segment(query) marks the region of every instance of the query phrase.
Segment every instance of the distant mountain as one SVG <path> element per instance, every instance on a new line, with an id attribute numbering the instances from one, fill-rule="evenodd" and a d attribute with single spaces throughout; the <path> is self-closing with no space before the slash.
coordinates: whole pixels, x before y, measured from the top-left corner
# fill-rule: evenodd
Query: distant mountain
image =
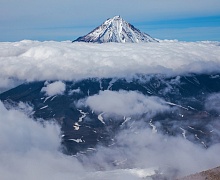
<path id="1" fill-rule="evenodd" d="M 157 40 L 156 40 L 147 34 L 142 32 L 129 23 L 127 22 L 119 16 L 115 16 L 114 18 L 108 19 L 102 24 L 96 28 L 88 34 L 84 36 L 80 37 L 73 41 L 74 42 L 84 42 L 103 43 L 112 42 L 123 43 L 127 43 L 150 42 L 157 42 Z"/>

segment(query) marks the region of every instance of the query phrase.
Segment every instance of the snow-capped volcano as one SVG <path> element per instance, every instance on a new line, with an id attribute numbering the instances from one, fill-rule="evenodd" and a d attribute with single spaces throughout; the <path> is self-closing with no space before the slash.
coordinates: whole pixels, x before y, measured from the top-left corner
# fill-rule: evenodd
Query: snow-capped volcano
<path id="1" fill-rule="evenodd" d="M 156 40 L 147 34 L 142 32 L 129 23 L 124 20 L 119 16 L 115 16 L 114 18 L 108 19 L 102 24 L 98 27 L 96 28 L 88 34 L 84 36 L 80 37 L 73 41 L 74 42 L 92 42 L 99 43 L 114 42 L 123 43 L 130 42 L 128 43 L 148 42 L 157 42 Z"/>

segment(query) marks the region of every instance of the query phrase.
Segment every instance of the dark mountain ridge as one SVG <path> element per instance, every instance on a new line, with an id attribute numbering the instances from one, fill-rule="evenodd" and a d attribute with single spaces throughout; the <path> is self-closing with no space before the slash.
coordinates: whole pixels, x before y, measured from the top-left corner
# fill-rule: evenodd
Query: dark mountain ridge
<path id="1" fill-rule="evenodd" d="M 220 74 L 209 75 L 205 74 L 201 75 L 191 74 L 186 76 L 167 77 L 162 75 L 138 75 L 131 80 L 127 80 L 123 78 L 106 78 L 102 79 L 94 78 L 86 79 L 78 81 L 65 81 L 66 89 L 63 95 L 55 95 L 50 97 L 46 96 L 41 90 L 45 85 L 45 81 L 26 83 L 1 94 L 0 99 L 9 109 L 20 102 L 30 103 L 33 108 L 33 112 L 32 116 L 35 118 L 41 118 L 45 120 L 55 119 L 61 126 L 63 143 L 66 148 L 65 153 L 69 154 L 73 154 L 93 148 L 98 144 L 108 144 L 114 141 L 114 136 L 117 136 L 117 132 L 129 125 L 123 116 L 103 117 L 105 124 L 99 119 L 102 113 L 95 112 L 88 107 L 78 107 L 76 104 L 77 101 L 96 94 L 103 90 L 117 91 L 121 90 L 128 91 L 135 91 L 147 96 L 156 96 L 164 99 L 173 110 L 169 112 L 156 113 L 153 117 L 149 118 L 147 114 L 137 115 L 132 116 L 130 121 L 137 122 L 143 118 L 148 128 L 156 127 L 159 132 L 175 136 L 177 135 L 199 144 L 206 148 L 214 143 L 217 143 L 220 138 L 218 133 L 215 132 L 215 123 L 219 118 L 219 113 L 215 109 L 207 110 L 205 106 L 206 101 L 210 94 L 216 93 L 220 92 Z M 158 122 L 161 125 L 157 126 Z"/>

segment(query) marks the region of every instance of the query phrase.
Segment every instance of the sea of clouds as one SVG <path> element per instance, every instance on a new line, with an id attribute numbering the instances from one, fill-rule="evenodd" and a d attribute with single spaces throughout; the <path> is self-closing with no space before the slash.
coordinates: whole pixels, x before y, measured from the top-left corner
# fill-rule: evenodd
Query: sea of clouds
<path id="1" fill-rule="evenodd" d="M 74 43 L 68 42 L 56 42 L 52 41 L 44 42 L 24 40 L 19 42 L 0 42 L 0 65 L 1 69 L 0 74 L 0 90 L 9 87 L 16 85 L 17 80 L 23 81 L 46 80 L 76 80 L 91 77 L 127 77 L 139 73 L 149 74 L 152 73 L 158 73 L 170 75 L 181 74 L 191 72 L 195 73 L 210 72 L 215 72 L 219 70 L 220 66 L 220 42 L 189 42 L 167 41 L 161 41 L 160 43 L 134 44 L 106 43 L 108 44 Z"/>
<path id="2" fill-rule="evenodd" d="M 101 146 L 96 147 L 96 151 L 89 156 L 81 155 L 80 158 L 62 154 L 61 137 L 62 133 L 59 126 L 53 120 L 42 123 L 42 119 L 35 120 L 31 117 L 32 109 L 30 105 L 20 103 L 15 107 L 5 106 L 0 101 L 0 173 L 3 180 L 21 179 L 26 180 L 47 179 L 139 179 L 151 174 L 155 169 L 169 176 L 170 180 L 174 176 L 181 176 L 220 165 L 220 144 L 218 143 L 206 149 L 181 137 L 172 137 L 153 131 L 140 119 L 136 123 L 125 127 L 117 134 L 114 145 L 109 147 Z M 157 73 L 164 74 L 168 76 L 190 73 L 206 73 L 219 72 L 220 64 L 220 42 L 190 42 L 162 41 L 158 43 L 130 44 L 120 44 L 114 43 L 100 44 L 61 42 L 43 42 L 26 40 L 19 42 L 0 42 L 0 90 L 4 91 L 26 81 L 47 80 L 58 80 L 51 83 L 47 82 L 41 91 L 47 96 L 63 94 L 66 88 L 64 80 L 78 80 L 91 77 L 131 77 L 138 73 L 148 74 Z M 77 102 L 78 106 L 86 105 L 95 111 L 122 116 L 129 116 L 147 113 L 152 116 L 159 112 L 172 110 L 162 98 L 145 96 L 137 92 L 129 91 L 114 92 L 107 90 Z M 219 113 L 219 93 L 208 95 L 205 105 L 207 110 L 213 110 Z M 215 131 L 219 131 L 219 123 L 217 120 Z"/>

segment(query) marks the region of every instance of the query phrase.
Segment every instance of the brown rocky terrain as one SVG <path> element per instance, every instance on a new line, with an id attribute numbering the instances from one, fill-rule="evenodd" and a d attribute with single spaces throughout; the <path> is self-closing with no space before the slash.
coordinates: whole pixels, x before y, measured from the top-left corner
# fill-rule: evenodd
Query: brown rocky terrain
<path id="1" fill-rule="evenodd" d="M 220 166 L 212 169 L 210 169 L 206 171 L 202 171 L 202 172 L 191 175 L 178 179 L 179 180 L 220 180 Z"/>

